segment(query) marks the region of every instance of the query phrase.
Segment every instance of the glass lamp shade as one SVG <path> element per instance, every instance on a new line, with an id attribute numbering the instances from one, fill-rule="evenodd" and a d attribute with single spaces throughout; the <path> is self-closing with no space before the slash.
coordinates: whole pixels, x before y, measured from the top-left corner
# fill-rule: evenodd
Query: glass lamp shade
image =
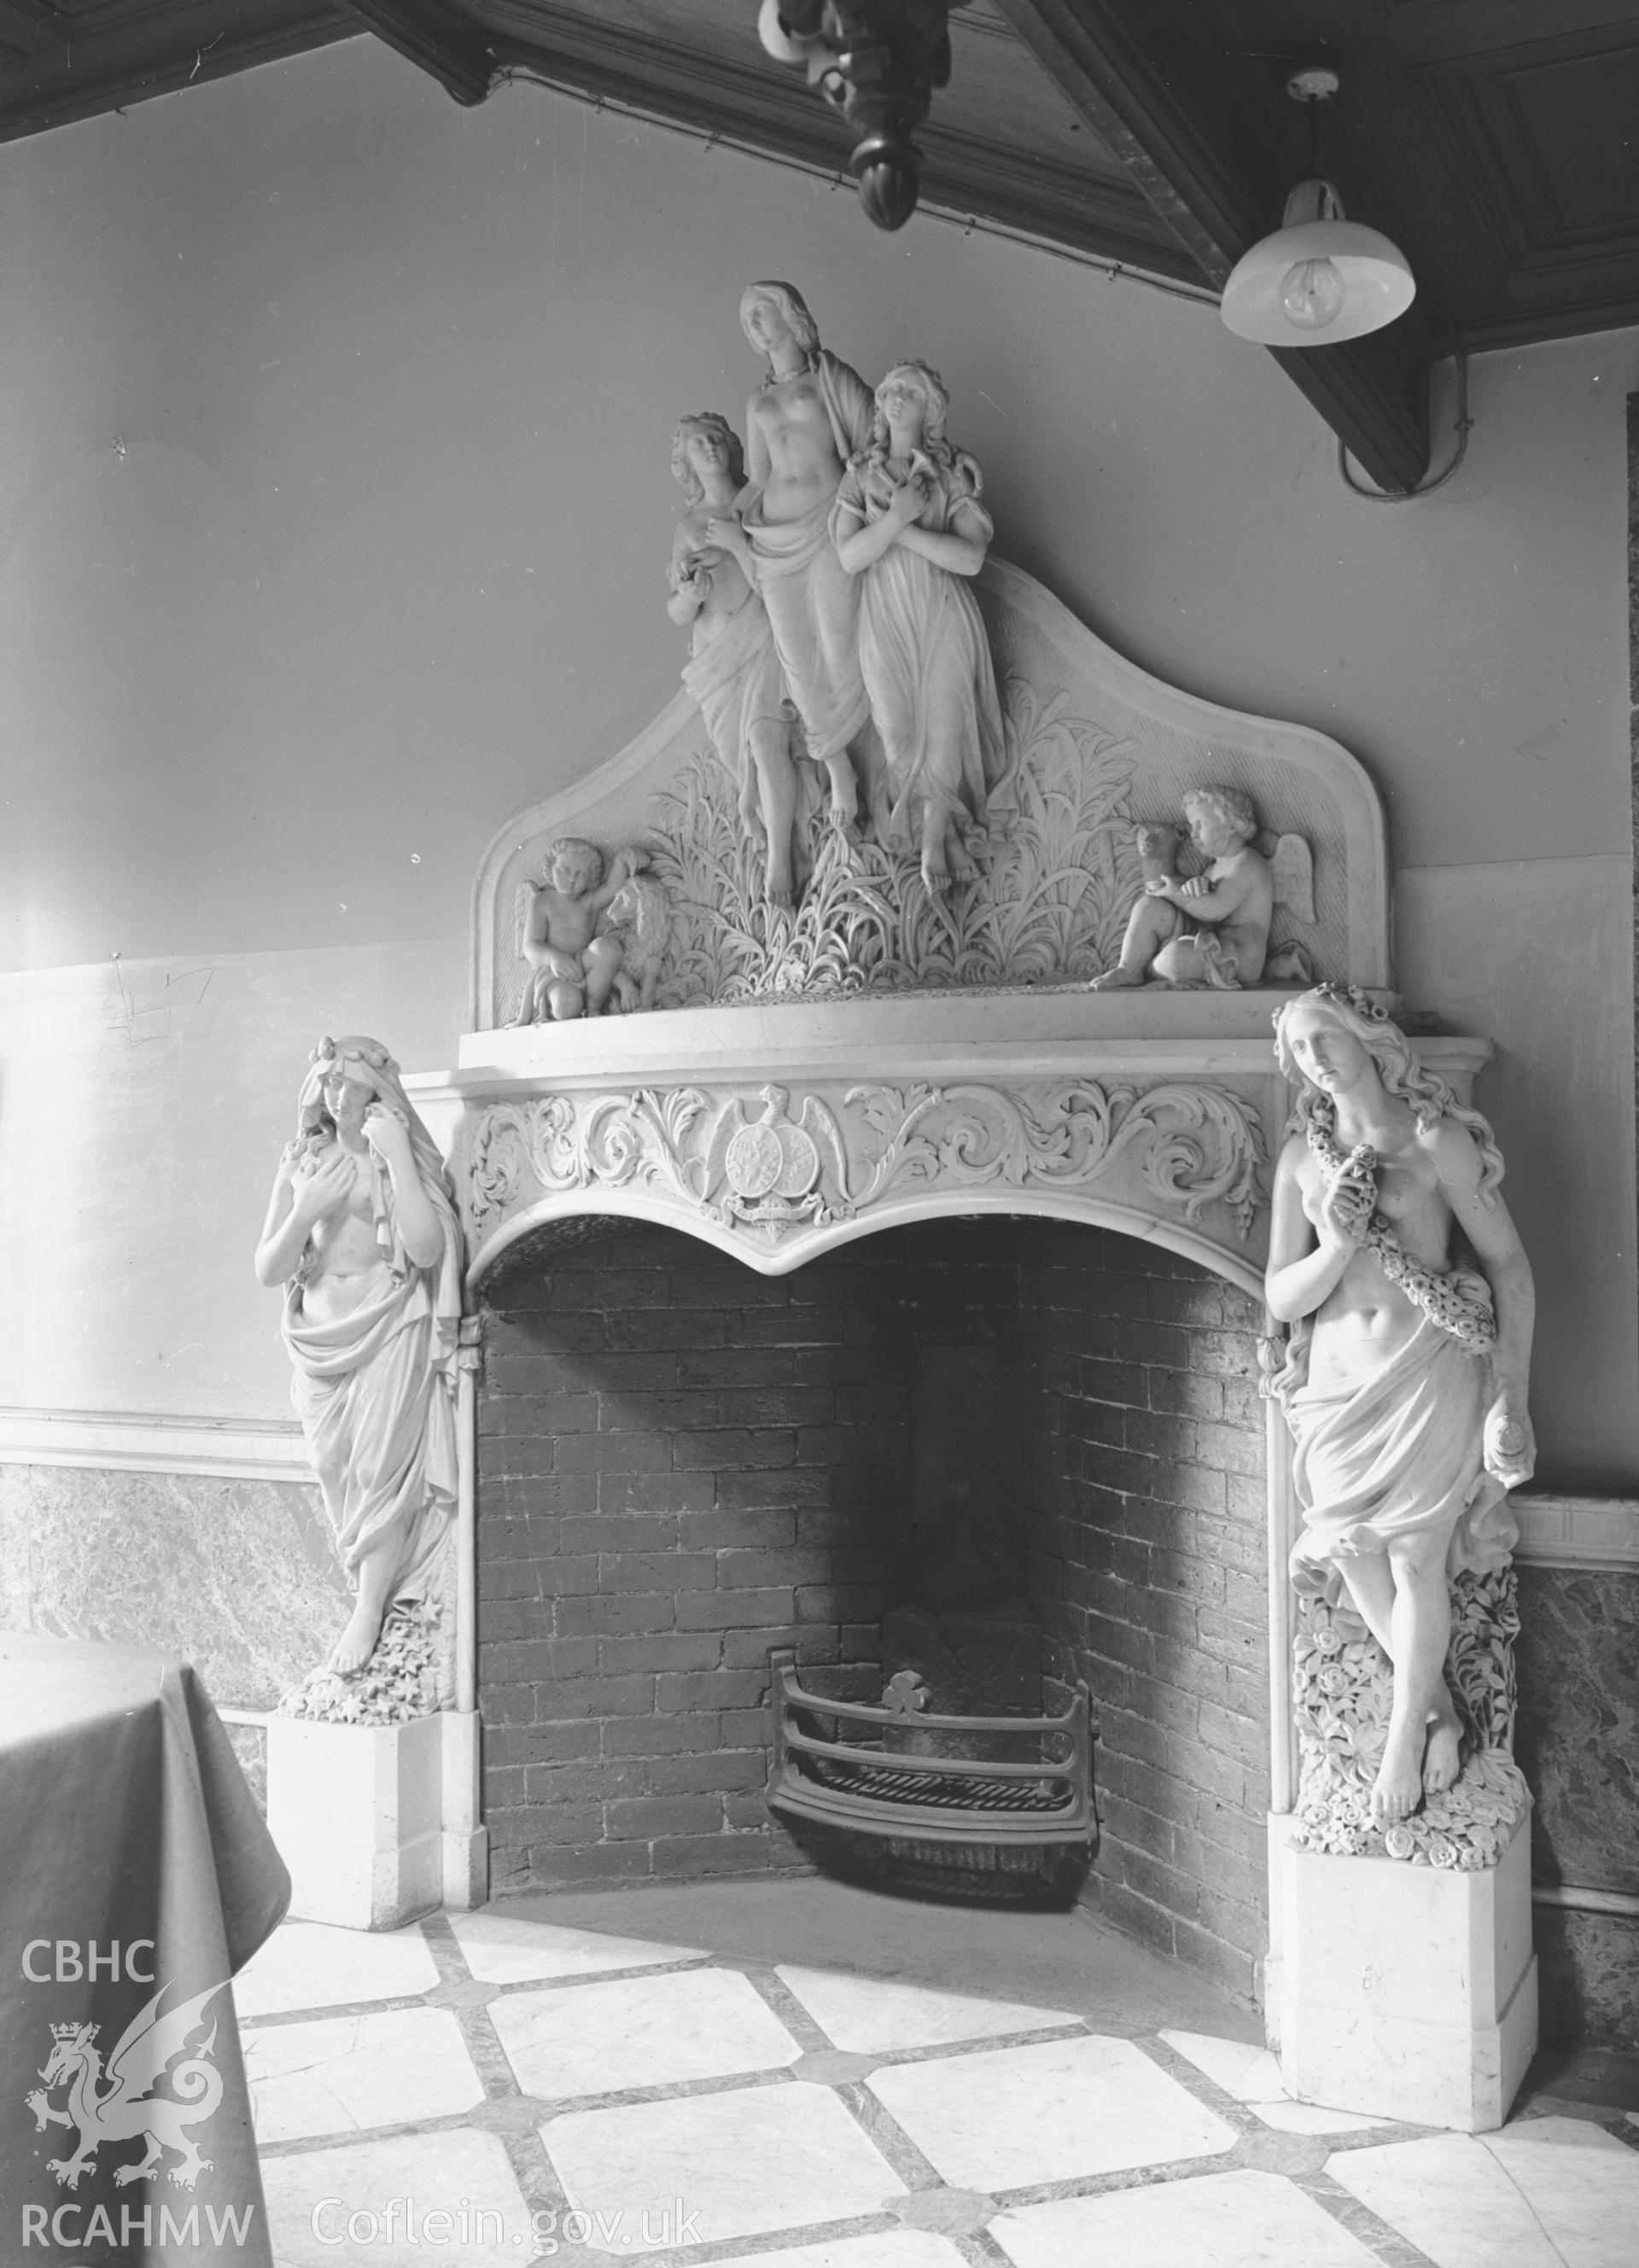
<path id="1" fill-rule="evenodd" d="M 1301 183 L 1288 201 L 1285 225 L 1251 247 L 1233 269 L 1223 291 L 1221 310 L 1225 325 L 1237 335 L 1266 345 L 1303 348 L 1340 342 L 1380 329 L 1404 312 L 1415 296 L 1415 284 L 1407 261 L 1392 241 L 1377 231 L 1345 220 L 1335 190 L 1325 181 Z"/>

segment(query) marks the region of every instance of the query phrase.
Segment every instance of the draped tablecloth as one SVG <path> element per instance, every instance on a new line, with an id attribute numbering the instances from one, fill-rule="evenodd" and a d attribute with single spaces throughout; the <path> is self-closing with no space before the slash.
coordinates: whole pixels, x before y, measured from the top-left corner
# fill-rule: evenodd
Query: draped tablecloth
<path id="1" fill-rule="evenodd" d="M 207 2262 L 270 2268 L 271 2256 L 230 1978 L 269 1936 L 287 1907 L 291 1886 L 219 1720 L 192 1668 L 159 1652 L 0 1633 L 0 2261 L 131 2264 Z"/>

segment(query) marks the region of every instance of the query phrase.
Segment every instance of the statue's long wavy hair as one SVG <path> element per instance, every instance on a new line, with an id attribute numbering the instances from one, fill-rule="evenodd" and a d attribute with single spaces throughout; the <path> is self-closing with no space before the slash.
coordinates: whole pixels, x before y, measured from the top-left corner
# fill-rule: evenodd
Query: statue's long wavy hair
<path id="1" fill-rule="evenodd" d="M 744 331 L 749 306 L 760 299 L 776 306 L 801 351 L 810 358 L 818 352 L 820 342 L 818 327 L 801 293 L 790 284 L 776 279 L 763 279 L 749 284 L 742 294 L 740 308 L 741 324 Z"/>
<path id="2" fill-rule="evenodd" d="M 670 464 L 673 477 L 681 484 L 690 506 L 701 503 L 705 492 L 702 483 L 687 459 L 687 444 L 690 434 L 697 430 L 710 432 L 725 446 L 728 460 L 728 474 L 736 495 L 745 485 L 746 475 L 742 441 L 725 416 L 716 411 L 689 414 L 679 420 L 673 435 Z"/>
<path id="3" fill-rule="evenodd" d="M 890 381 L 902 372 L 913 372 L 922 389 L 925 409 L 921 450 L 931 462 L 943 471 L 954 466 L 960 453 L 948 438 L 946 431 L 950 395 L 939 372 L 930 365 L 912 358 L 892 364 L 875 392 L 875 409 L 871 438 L 857 461 L 877 466 L 886 464 L 892 448 L 886 413 L 882 405 L 882 394 Z M 980 484 L 977 464 L 967 459 L 978 494 Z"/>
<path id="4" fill-rule="evenodd" d="M 1288 1130 L 1307 1134 L 1311 1124 L 1331 1133 L 1335 1128 L 1336 1107 L 1332 1098 L 1308 1080 L 1293 1057 L 1288 1035 L 1288 1020 L 1299 1008 L 1318 1008 L 1362 1044 L 1371 1057 L 1388 1094 L 1409 1104 L 1421 1131 L 1447 1116 L 1465 1127 L 1473 1138 L 1482 1163 L 1478 1191 L 1484 1199 L 1503 1179 L 1504 1163 L 1488 1121 L 1478 1111 L 1459 1102 L 1445 1079 L 1419 1062 L 1410 1043 L 1387 1014 L 1356 989 L 1322 983 L 1286 1003 L 1275 1017 L 1275 1048 L 1280 1068 L 1296 1094 Z"/>

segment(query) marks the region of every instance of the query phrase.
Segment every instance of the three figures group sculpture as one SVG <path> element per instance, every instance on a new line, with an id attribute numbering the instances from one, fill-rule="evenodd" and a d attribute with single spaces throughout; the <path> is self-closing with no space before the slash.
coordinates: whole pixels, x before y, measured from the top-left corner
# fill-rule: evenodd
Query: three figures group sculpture
<path id="1" fill-rule="evenodd" d="M 978 880 L 991 840 L 989 799 L 1008 770 L 1003 720 L 990 643 L 971 586 L 994 534 L 978 462 L 947 438 L 949 396 L 936 370 L 914 359 L 893 366 L 875 390 L 821 343 L 813 317 L 794 286 L 766 280 L 742 295 L 741 326 L 766 370 L 746 409 L 744 448 L 728 419 L 715 410 L 683 416 L 673 435 L 671 468 L 686 497 L 669 559 L 668 613 L 691 639 L 683 679 L 735 788 L 740 821 L 761 849 L 767 902 L 790 909 L 802 893 L 811 821 L 823 796 L 833 825 L 914 858 L 932 899 Z M 1314 972 L 1301 946 L 1269 960 L 1272 912 L 1283 899 L 1303 922 L 1314 919 L 1308 844 L 1290 833 L 1261 843 L 1251 801 L 1238 789 L 1203 787 L 1185 799 L 1189 835 L 1208 870 L 1184 880 L 1174 870 L 1183 830 L 1165 825 L 1138 829 L 1146 879 L 1117 965 L 1093 981 L 1098 990 L 1149 983 L 1222 988 L 1307 981 Z M 611 855 L 575 839 L 551 846 L 542 879 L 524 887 L 520 946 L 529 972 L 516 1023 L 559 1020 L 653 1004 L 669 918 L 665 892 L 631 845 Z"/>

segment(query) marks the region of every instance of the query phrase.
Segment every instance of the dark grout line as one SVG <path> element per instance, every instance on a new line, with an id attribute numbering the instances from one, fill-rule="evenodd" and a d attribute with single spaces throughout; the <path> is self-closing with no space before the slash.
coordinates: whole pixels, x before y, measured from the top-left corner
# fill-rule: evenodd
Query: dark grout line
<path id="1" fill-rule="evenodd" d="M 1383 2263 L 1384 2268 L 1438 2268 L 1438 2264 L 1355 2196 L 1328 2173 L 1323 2172 L 1286 2176 Z M 1420 2137 L 1443 2130 L 1420 2130 Z"/>

